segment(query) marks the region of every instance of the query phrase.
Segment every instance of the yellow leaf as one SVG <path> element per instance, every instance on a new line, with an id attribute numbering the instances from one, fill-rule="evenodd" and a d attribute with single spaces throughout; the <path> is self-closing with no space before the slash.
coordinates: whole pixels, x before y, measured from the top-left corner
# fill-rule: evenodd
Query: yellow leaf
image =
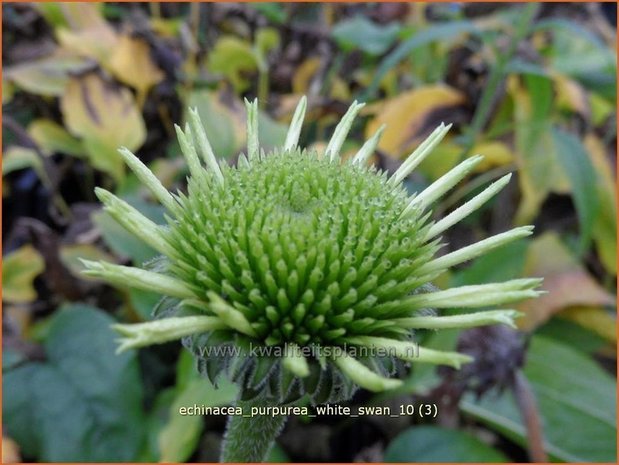
<path id="1" fill-rule="evenodd" d="M 100 13 L 100 4 L 81 2 L 73 2 L 71 3 L 62 3 L 61 8 L 70 28 L 59 27 L 56 31 L 58 41 L 64 48 L 82 56 L 93 58 L 106 67 L 118 43 L 118 37 L 116 32 L 106 21 Z"/>
<path id="2" fill-rule="evenodd" d="M 120 38 L 109 63 L 110 69 L 118 79 L 136 89 L 142 102 L 151 88 L 163 80 L 164 74 L 159 67 L 156 66 L 151 57 L 151 51 L 147 42 L 143 39 L 139 37 L 134 37 L 124 34 Z"/>
<path id="3" fill-rule="evenodd" d="M 146 128 L 141 114 L 129 89 L 119 87 L 105 80 L 96 71 L 84 75 L 72 77 L 61 100 L 61 108 L 66 126 L 71 133 L 82 138 L 87 152 L 93 166 L 110 174 L 118 181 L 124 177 L 124 165 L 116 149 L 122 146 L 134 151 L 142 145 L 146 136 Z"/>
<path id="4" fill-rule="evenodd" d="M 576 81 L 560 74 L 555 74 L 553 77 L 555 86 L 556 100 L 556 104 L 558 108 L 565 109 L 582 115 L 588 120 L 590 116 L 591 110 L 587 94 L 583 87 Z"/>
<path id="5" fill-rule="evenodd" d="M 616 323 L 616 317 L 606 310 L 599 307 L 573 307 L 565 310 L 560 313 L 561 317 L 577 323 L 577 324 L 594 332 L 611 342 L 617 342 Z"/>
<path id="6" fill-rule="evenodd" d="M 292 79 L 292 85 L 293 93 L 302 95 L 307 93 L 312 79 L 321 67 L 322 60 L 318 57 L 310 57 L 301 63 L 297 68 Z"/>
<path id="7" fill-rule="evenodd" d="M 35 300 L 37 295 L 33 285 L 34 280 L 44 269 L 44 261 L 40 254 L 30 244 L 23 246 L 15 251 L 10 253 L 3 258 L 2 276 L 3 301 L 14 303 L 27 303 Z"/>
<path id="8" fill-rule="evenodd" d="M 484 172 L 493 168 L 506 165 L 512 163 L 514 160 L 514 156 L 513 152 L 505 143 L 497 141 L 478 142 L 471 150 L 471 153 L 483 155 L 484 159 L 475 167 L 474 172 Z"/>
<path id="9" fill-rule="evenodd" d="M 595 280 L 563 244 L 556 233 L 548 232 L 535 239 L 528 248 L 525 267 L 525 275 L 529 276 L 544 277 L 542 289 L 549 292 L 536 299 L 528 300 L 518 305 L 519 309 L 524 312 L 525 316 L 517 321 L 519 327 L 530 330 L 545 322 L 553 315 L 569 307 L 578 306 L 601 306 L 614 304 L 615 298 L 599 284 Z"/>
<path id="10" fill-rule="evenodd" d="M 2 79 L 2 104 L 4 105 L 9 103 L 12 99 L 15 92 L 15 87 L 12 82 L 7 79 L 4 76 Z"/>
<path id="11" fill-rule="evenodd" d="M 457 90 L 444 85 L 431 85 L 407 92 L 387 101 L 381 112 L 366 126 L 365 134 L 369 139 L 382 124 L 388 125 L 377 148 L 393 156 L 399 157 L 406 156 L 412 147 L 418 144 L 423 135 L 421 132 L 431 128 L 426 127 L 427 119 L 433 112 L 460 105 L 465 101 L 465 96 Z"/>

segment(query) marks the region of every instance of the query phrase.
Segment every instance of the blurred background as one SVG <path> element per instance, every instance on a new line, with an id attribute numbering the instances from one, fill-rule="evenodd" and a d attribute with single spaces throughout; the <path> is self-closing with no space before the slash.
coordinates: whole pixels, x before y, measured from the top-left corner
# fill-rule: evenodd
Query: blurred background
<path id="1" fill-rule="evenodd" d="M 92 192 L 96 185 L 106 186 L 157 222 L 163 222 L 163 211 L 124 167 L 115 149 L 122 145 L 136 152 L 170 189 L 184 189 L 187 170 L 174 136 L 173 123 L 182 122 L 188 106 L 197 106 L 217 155 L 233 164 L 246 145 L 243 97 L 260 99 L 260 139 L 268 149 L 282 142 L 296 102 L 307 94 L 309 106 L 301 143 L 320 149 L 353 99 L 368 102 L 342 151 L 350 155 L 383 123 L 389 124 L 371 163 L 392 171 L 441 120 L 454 125 L 448 137 L 406 182 L 412 192 L 423 188 L 458 162 L 479 152 L 486 157 L 473 174 L 440 203 L 435 216 L 444 215 L 503 173 L 514 172 L 511 184 L 491 203 L 448 233 L 449 251 L 517 225 L 535 224 L 535 236 L 505 247 L 439 278 L 438 287 L 497 281 L 522 276 L 544 276 L 547 296 L 521 304 L 520 331 L 502 328 L 422 334 L 424 345 L 447 350 L 455 348 L 476 355 L 476 362 L 459 372 L 414 366 L 402 390 L 380 395 L 358 392 L 351 405 L 380 405 L 437 404 L 438 418 L 369 416 L 359 417 L 291 418 L 271 455 L 271 461 L 551 461 L 616 462 L 616 440 L 616 3 L 563 4 L 423 3 L 290 4 L 282 3 L 106 3 L 2 3 L 3 347 L 3 461 L 215 461 L 226 419 L 222 417 L 180 417 L 178 406 L 231 404 L 237 389 L 224 381 L 216 388 L 196 374 L 191 359 L 177 342 L 117 356 L 109 323 L 148 321 L 158 296 L 138 291 L 120 291 L 81 277 L 78 257 L 138 264 L 154 258 L 154 251 L 128 234 L 101 209 Z"/>

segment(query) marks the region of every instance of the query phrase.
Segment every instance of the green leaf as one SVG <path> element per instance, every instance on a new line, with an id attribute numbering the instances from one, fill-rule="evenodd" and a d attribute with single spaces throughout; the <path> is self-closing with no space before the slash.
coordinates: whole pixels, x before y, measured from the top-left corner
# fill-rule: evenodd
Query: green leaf
<path id="1" fill-rule="evenodd" d="M 280 43 L 280 37 L 278 31 L 273 28 L 261 28 L 256 32 L 255 47 L 256 55 L 260 62 L 260 66 L 266 68 L 268 65 L 266 61 L 266 57 L 270 51 L 278 47 Z"/>
<path id="2" fill-rule="evenodd" d="M 270 21 L 279 24 L 283 23 L 286 19 L 286 13 L 282 5 L 278 3 L 274 2 L 258 2 L 256 3 L 252 2 L 247 4 L 247 7 L 252 8 L 261 13 Z"/>
<path id="3" fill-rule="evenodd" d="M 590 242 L 594 223 L 597 213 L 599 202 L 597 194 L 597 179 L 595 170 L 587 152 L 578 138 L 569 133 L 556 128 L 553 131 L 553 137 L 558 150 L 557 151 L 570 180 L 576 209 L 578 215 L 580 227 L 579 249 L 580 253 L 584 253 Z"/>
<path id="4" fill-rule="evenodd" d="M 450 283 L 451 286 L 456 286 L 497 282 L 505 281 L 521 277 L 524 270 L 526 255 L 530 242 L 529 240 L 523 239 L 500 247 L 487 253 L 473 261 L 473 263 L 464 269 L 455 273 Z"/>
<path id="5" fill-rule="evenodd" d="M 43 163 L 35 151 L 35 150 L 29 148 L 18 146 L 11 146 L 4 150 L 2 161 L 2 172 L 3 176 L 15 171 L 27 168 L 32 168 L 41 178 L 41 174 L 45 174 L 43 170 Z"/>
<path id="6" fill-rule="evenodd" d="M 445 462 L 477 462 L 481 463 L 494 462 L 508 462 L 507 458 L 501 453 L 468 433 L 436 426 L 414 426 L 401 433 L 390 443 L 385 452 L 384 462 L 416 462 L 420 463 Z"/>
<path id="7" fill-rule="evenodd" d="M 258 60 L 250 43 L 234 36 L 222 36 L 215 45 L 209 56 L 208 62 L 209 70 L 214 73 L 220 73 L 231 81 L 237 93 L 247 89 L 250 84 L 249 80 L 242 75 L 243 73 L 256 71 L 258 66 Z"/>
<path id="8" fill-rule="evenodd" d="M 428 44 L 439 40 L 444 41 L 463 33 L 469 33 L 478 32 L 478 27 L 473 23 L 469 21 L 456 21 L 427 28 L 415 34 L 409 39 L 403 42 L 394 50 L 382 60 L 374 75 L 373 79 L 362 95 L 359 99 L 364 101 L 370 99 L 377 91 L 382 80 L 389 71 L 395 67 L 409 55 L 414 49 L 428 45 Z"/>
<path id="9" fill-rule="evenodd" d="M 263 150 L 267 151 L 276 147 L 282 146 L 285 140 L 288 128 L 285 124 L 280 123 L 272 119 L 269 115 L 264 112 L 260 111 L 258 117 L 258 125 L 260 145 Z"/>
<path id="10" fill-rule="evenodd" d="M 85 149 L 82 143 L 76 138 L 72 136 L 61 126 L 52 120 L 46 119 L 36 119 L 28 127 L 28 132 L 32 138 L 46 155 L 50 155 L 54 153 L 61 153 L 81 158 L 85 157 Z"/>
<path id="11" fill-rule="evenodd" d="M 2 300 L 11 303 L 26 303 L 35 300 L 37 295 L 33 285 L 34 280 L 44 269 L 45 264 L 43 258 L 32 246 L 28 244 L 4 256 L 2 270 Z"/>
<path id="12" fill-rule="evenodd" d="M 244 124 L 239 114 L 235 112 L 221 102 L 218 93 L 204 90 L 200 90 L 190 94 L 188 101 L 188 106 L 197 108 L 199 116 L 204 125 L 205 131 L 215 154 L 219 158 L 229 159 L 238 153 L 244 145 L 246 136 Z"/>
<path id="13" fill-rule="evenodd" d="M 45 343 L 46 361 L 29 363 L 4 374 L 3 385 L 3 419 L 8 435 L 17 441 L 24 455 L 45 462 L 118 462 L 135 460 L 144 438 L 142 407 L 142 386 L 135 352 L 115 355 L 115 336 L 109 327 L 114 321 L 106 314 L 95 308 L 80 304 L 66 307 L 54 316 Z"/>
<path id="14" fill-rule="evenodd" d="M 222 380 L 216 388 L 205 378 L 199 376 L 192 356 L 185 350 L 179 359 L 177 388 L 171 405 L 169 409 L 169 419 L 159 433 L 158 440 L 161 456 L 159 461 L 168 462 L 184 462 L 194 453 L 204 426 L 202 415 L 181 415 L 178 410 L 182 407 L 195 407 L 193 405 L 209 407 L 228 405 L 234 402 L 238 394 L 238 386 L 226 380 Z"/>
<path id="15" fill-rule="evenodd" d="M 398 24 L 392 23 L 386 26 L 378 25 L 363 16 L 358 15 L 353 18 L 343 20 L 336 24 L 332 31 L 332 35 L 340 47 L 346 50 L 359 49 L 371 55 L 378 56 L 386 52 L 394 43 L 397 38 L 401 28 Z"/>
<path id="16" fill-rule="evenodd" d="M 546 450 L 552 461 L 583 462 L 616 462 L 616 381 L 587 356 L 561 343 L 539 336 L 533 336 L 524 371 L 533 388 L 541 416 Z M 461 409 L 521 445 L 526 445 L 526 435 L 520 413 L 510 392 L 497 397 L 488 395 L 476 403 L 472 397 L 461 402 Z"/>

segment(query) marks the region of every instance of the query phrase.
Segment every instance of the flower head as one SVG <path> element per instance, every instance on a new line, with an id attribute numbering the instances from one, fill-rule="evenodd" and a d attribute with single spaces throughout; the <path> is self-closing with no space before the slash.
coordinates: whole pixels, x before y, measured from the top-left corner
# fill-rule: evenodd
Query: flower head
<path id="1" fill-rule="evenodd" d="M 409 196 L 401 182 L 426 158 L 450 128 L 441 124 L 408 158 L 392 176 L 365 165 L 378 143 L 382 128 L 347 162 L 340 161 L 340 149 L 362 104 L 354 103 L 339 123 L 323 154 L 297 147 L 306 105 L 304 97 L 297 107 L 284 146 L 266 154 L 260 149 L 257 134 L 257 102 L 248 103 L 248 153 L 233 167 L 218 162 L 196 112 L 191 110 L 188 126 L 175 129 L 190 171 L 186 193 L 171 194 L 129 150 L 120 150 L 127 164 L 167 210 L 167 226 L 156 225 L 122 200 L 100 188 L 96 193 L 116 221 L 162 254 L 157 271 L 88 261 L 86 273 L 116 284 L 154 291 L 175 299 L 174 315 L 147 323 L 115 326 L 122 336 L 120 350 L 183 338 L 198 360 L 201 371 L 214 379 L 224 371 L 241 385 L 244 399 L 263 394 L 287 402 L 307 393 L 315 403 L 346 398 L 359 386 L 378 391 L 397 386 L 401 381 L 392 377 L 400 361 L 440 364 L 458 367 L 469 360 L 468 356 L 418 347 L 411 337 L 416 329 L 463 328 L 501 323 L 511 325 L 517 311 L 496 309 L 438 317 L 426 309 L 493 307 L 538 295 L 539 279 L 521 279 L 498 283 L 437 290 L 429 283 L 447 269 L 532 232 L 530 227 L 517 228 L 437 258 L 441 233 L 474 211 L 508 183 L 509 175 L 496 181 L 471 200 L 436 222 L 431 219 L 431 205 L 466 176 L 483 157 L 475 156 L 462 162 L 422 192 Z"/>

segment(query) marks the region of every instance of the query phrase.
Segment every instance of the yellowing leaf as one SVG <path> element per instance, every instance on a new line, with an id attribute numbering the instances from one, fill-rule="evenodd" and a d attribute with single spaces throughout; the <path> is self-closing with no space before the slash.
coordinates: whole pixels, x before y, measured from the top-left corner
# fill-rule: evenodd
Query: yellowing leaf
<path id="1" fill-rule="evenodd" d="M 61 100 L 61 107 L 66 127 L 75 135 L 81 137 L 89 157 L 93 166 L 110 174 L 118 181 L 124 177 L 124 165 L 117 151 L 120 146 L 124 146 L 131 150 L 137 150 L 143 143 L 146 136 L 145 124 L 132 94 L 128 89 L 119 87 L 105 80 L 98 73 L 92 72 L 71 79 Z"/>
<path id="2" fill-rule="evenodd" d="M 3 301 L 14 303 L 27 303 L 35 300 L 37 295 L 33 285 L 34 280 L 44 269 L 44 261 L 40 254 L 30 245 L 25 245 L 15 251 L 10 253 L 3 258 L 2 279 Z"/>
<path id="3" fill-rule="evenodd" d="M 612 273 L 617 275 L 617 240 L 617 207 L 615 195 L 616 182 L 613 174 L 614 170 L 608 158 L 603 142 L 595 134 L 591 133 L 584 138 L 584 143 L 598 177 L 598 197 L 600 203 L 592 230 L 593 237 L 597 252 L 606 269 Z"/>
<path id="4" fill-rule="evenodd" d="M 452 140 L 446 139 L 441 142 L 432 152 L 431 156 L 426 158 L 419 166 L 418 171 L 424 175 L 429 181 L 434 181 L 443 175 L 457 164 L 460 160 L 464 148 Z M 476 144 L 470 151 L 471 156 L 478 154 L 483 155 L 484 159 L 474 168 L 473 172 L 484 172 L 496 167 L 505 165 L 511 163 L 514 157 L 513 153 L 507 145 L 498 141 L 487 141 Z"/>
<path id="5" fill-rule="evenodd" d="M 484 159 L 475 167 L 474 172 L 484 172 L 493 168 L 506 165 L 512 163 L 514 159 L 514 155 L 512 151 L 505 143 L 498 141 L 479 142 L 471 149 L 471 153 L 483 155 Z"/>
<path id="6" fill-rule="evenodd" d="M 292 85 L 293 93 L 298 94 L 304 94 L 308 92 L 309 86 L 312 79 L 321 67 L 321 59 L 318 57 L 310 57 L 301 63 L 297 68 L 292 79 Z"/>
<path id="7" fill-rule="evenodd" d="M 525 316 L 517 321 L 520 328 L 529 330 L 538 326 L 560 311 L 572 306 L 596 306 L 613 305 L 615 300 L 613 296 L 600 286 L 563 244 L 557 234 L 549 232 L 544 234 L 532 242 L 528 249 L 525 268 L 525 274 L 529 276 L 544 277 L 542 289 L 549 292 L 536 299 L 526 301 L 519 305 L 520 310 L 524 312 Z"/>
<path id="8" fill-rule="evenodd" d="M 46 155 L 50 155 L 57 152 L 78 157 L 82 157 L 85 155 L 83 146 L 79 140 L 72 136 L 61 126 L 52 120 L 46 119 L 37 119 L 30 123 L 28 127 L 28 133 Z"/>
<path id="9" fill-rule="evenodd" d="M 118 37 L 115 31 L 106 21 L 101 14 L 101 5 L 95 3 L 74 2 L 61 4 L 62 11 L 71 29 L 60 28 L 56 31 L 58 40 L 64 48 L 82 56 L 93 58 L 103 65 L 107 65 L 109 59 L 112 55 L 118 42 Z"/>
<path id="10" fill-rule="evenodd" d="M 117 78 L 137 90 L 139 101 L 143 102 L 149 90 L 164 79 L 164 75 L 160 68 L 156 66 L 151 57 L 151 52 L 148 43 L 143 39 L 139 37 L 134 37 L 124 34 L 120 38 L 109 63 L 110 68 Z"/>
<path id="11" fill-rule="evenodd" d="M 9 103 L 12 99 L 15 92 L 15 87 L 13 83 L 4 77 L 2 79 L 2 104 L 4 105 Z"/>
<path id="12" fill-rule="evenodd" d="M 246 41 L 233 36 L 223 36 L 218 40 L 210 54 L 208 60 L 208 66 L 210 71 L 214 73 L 220 73 L 230 80 L 237 92 L 241 92 L 247 89 L 249 85 L 249 80 L 242 74 L 258 70 L 258 62 L 250 43 Z"/>
<path id="13" fill-rule="evenodd" d="M 583 327 L 591 330 L 611 342 L 617 342 L 616 323 L 616 316 L 607 311 L 602 308 L 596 307 L 573 307 L 565 310 L 560 313 L 561 317 L 574 322 Z"/>
<path id="14" fill-rule="evenodd" d="M 444 85 L 432 85 L 407 92 L 387 101 L 380 113 L 366 126 L 365 134 L 369 139 L 382 124 L 388 124 L 377 148 L 395 156 L 399 157 L 407 155 L 410 149 L 419 142 L 420 136 L 429 115 L 433 112 L 462 104 L 465 100 L 465 96 L 459 91 Z"/>
<path id="15" fill-rule="evenodd" d="M 576 81 L 560 74 L 556 74 L 554 78 L 556 97 L 556 101 L 557 107 L 581 114 L 583 116 L 588 119 L 591 112 L 591 110 L 587 95 L 583 87 Z"/>
<path id="16" fill-rule="evenodd" d="M 85 59 L 60 52 L 56 52 L 50 56 L 45 58 L 29 61 L 5 68 L 3 77 L 9 82 L 13 83 L 18 87 L 29 92 L 37 95 L 50 96 L 59 96 L 63 93 L 69 79 L 69 73 L 77 71 L 84 67 L 85 63 Z"/>

